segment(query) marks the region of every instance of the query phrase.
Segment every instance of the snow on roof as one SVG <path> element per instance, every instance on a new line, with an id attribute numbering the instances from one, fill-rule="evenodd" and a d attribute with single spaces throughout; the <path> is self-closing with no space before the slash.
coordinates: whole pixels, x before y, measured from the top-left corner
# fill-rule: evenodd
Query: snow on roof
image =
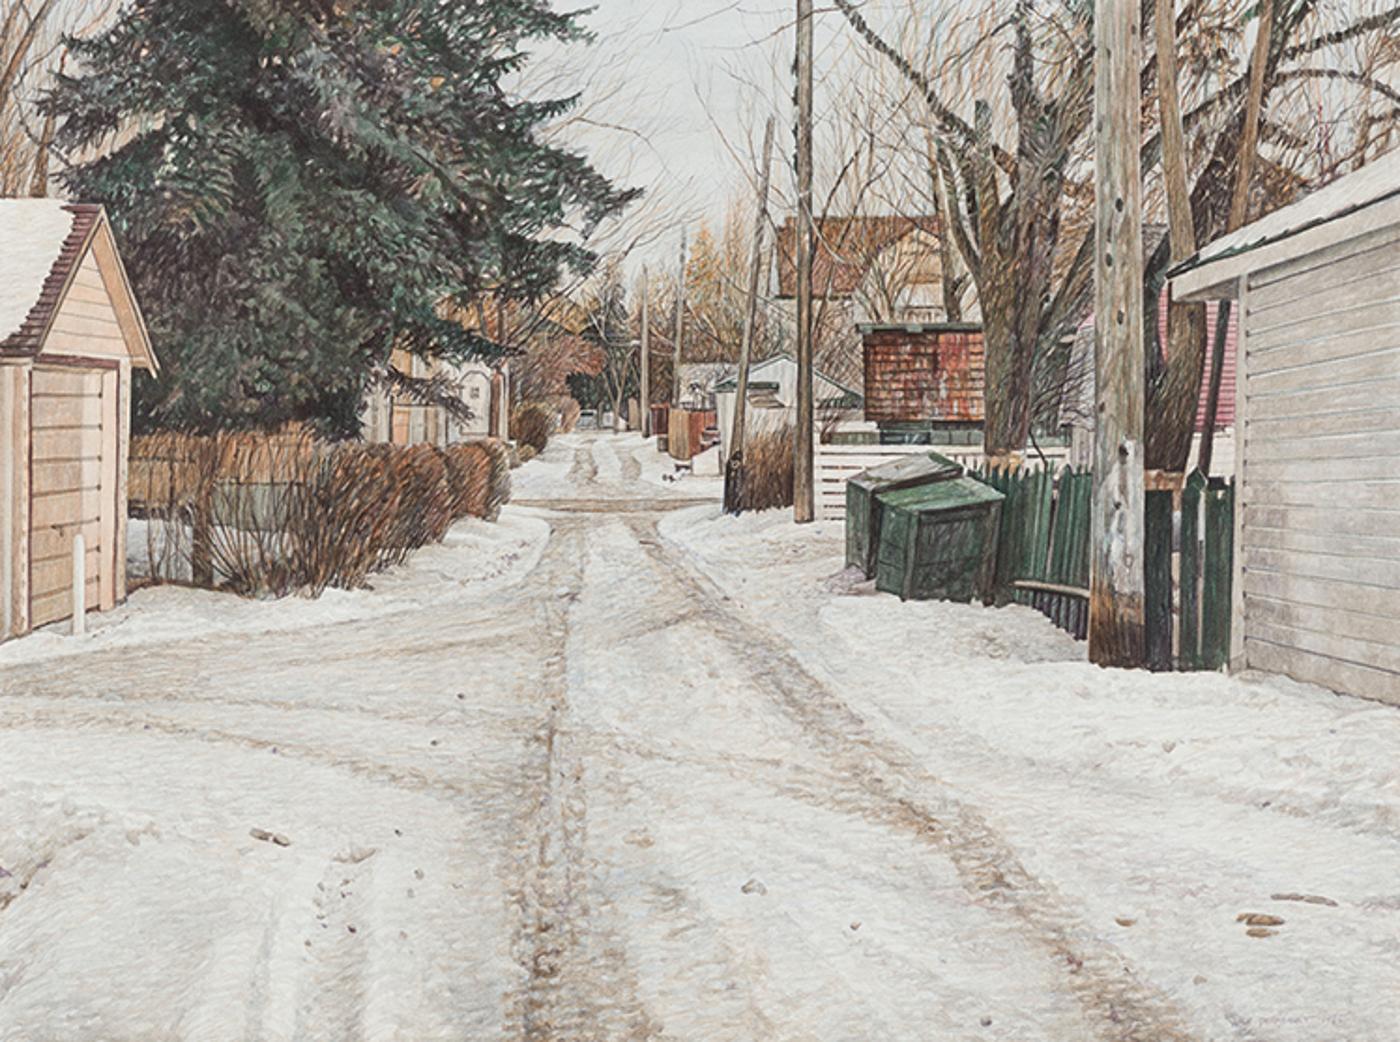
<path id="1" fill-rule="evenodd" d="M 43 294 L 45 286 L 73 229 L 76 215 L 62 199 L 0 199 L 0 285 L 0 343 L 19 333 Z"/>
<path id="2" fill-rule="evenodd" d="M 1281 208 L 1227 236 L 1220 238 L 1203 249 L 1196 258 L 1183 265 L 1178 274 L 1225 257 L 1235 255 L 1281 239 L 1393 196 L 1400 195 L 1400 147 L 1352 173 L 1344 176 L 1294 203 Z"/>

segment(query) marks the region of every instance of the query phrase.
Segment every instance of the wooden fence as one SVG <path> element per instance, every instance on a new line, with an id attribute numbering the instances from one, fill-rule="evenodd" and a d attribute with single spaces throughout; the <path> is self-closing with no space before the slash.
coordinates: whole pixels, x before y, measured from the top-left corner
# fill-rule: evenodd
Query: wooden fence
<path id="1" fill-rule="evenodd" d="M 891 462 L 909 455 L 934 452 L 953 460 L 971 471 L 984 465 L 985 457 L 981 445 L 848 444 L 819 443 L 815 447 L 816 498 L 817 516 L 823 520 L 844 520 L 846 507 L 846 482 L 855 475 L 872 467 Z M 1065 462 L 1068 452 L 1068 447 L 1046 448 L 1046 455 L 1052 466 Z"/>
<path id="2" fill-rule="evenodd" d="M 1216 670 L 1227 662 L 1230 643 L 1234 485 L 1220 480 L 1209 481 L 1199 472 L 1192 473 L 1181 493 L 1179 530 L 1175 492 L 1148 491 L 1145 506 L 1145 619 L 1148 663 L 1155 669 Z M 1058 474 L 1044 467 L 973 473 L 1004 494 L 996 571 L 997 598 L 1000 603 L 1017 602 L 1035 607 L 1080 640 L 1087 636 L 1092 472 L 1067 467 Z"/>

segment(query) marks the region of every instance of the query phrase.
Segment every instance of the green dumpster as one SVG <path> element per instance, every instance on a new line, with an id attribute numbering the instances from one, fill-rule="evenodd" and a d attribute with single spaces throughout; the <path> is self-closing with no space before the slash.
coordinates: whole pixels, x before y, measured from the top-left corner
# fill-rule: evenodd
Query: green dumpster
<path id="1" fill-rule="evenodd" d="M 882 514 L 875 583 L 880 591 L 898 594 L 903 599 L 991 602 L 1003 494 L 972 478 L 960 478 L 879 494 Z"/>
<path id="2" fill-rule="evenodd" d="M 879 546 L 882 508 L 878 497 L 882 493 L 938 482 L 961 478 L 965 472 L 959 464 L 934 452 L 912 454 L 863 471 L 848 480 L 846 486 L 846 565 L 859 567 L 867 579 L 874 576 Z"/>

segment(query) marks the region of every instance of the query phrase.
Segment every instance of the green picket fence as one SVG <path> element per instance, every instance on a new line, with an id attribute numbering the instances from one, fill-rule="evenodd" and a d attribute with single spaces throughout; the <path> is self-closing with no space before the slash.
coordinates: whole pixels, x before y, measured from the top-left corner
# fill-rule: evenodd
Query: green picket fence
<path id="1" fill-rule="evenodd" d="M 1214 670 L 1227 662 L 1230 642 L 1234 486 L 1194 473 L 1188 478 L 1182 496 L 1179 550 L 1175 549 L 1175 512 L 1172 491 L 1148 491 L 1145 504 L 1145 621 L 1148 664 L 1154 669 Z M 1067 468 L 1058 473 L 1042 467 L 973 472 L 1004 495 L 996 565 L 997 603 L 1022 603 L 1036 608 L 1081 640 L 1087 635 L 1092 472 Z"/>

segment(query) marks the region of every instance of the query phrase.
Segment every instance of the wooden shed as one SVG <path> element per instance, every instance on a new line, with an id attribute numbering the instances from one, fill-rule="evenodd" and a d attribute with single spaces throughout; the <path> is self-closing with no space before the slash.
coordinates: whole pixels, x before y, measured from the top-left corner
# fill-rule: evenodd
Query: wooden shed
<path id="1" fill-rule="evenodd" d="M 982 330 L 977 324 L 866 324 L 858 327 L 862 336 L 865 373 L 865 417 L 885 430 L 922 428 L 928 430 L 979 430 L 984 420 L 984 391 L 985 365 Z"/>
<path id="2" fill-rule="evenodd" d="M 1234 610 L 1231 667 L 1271 670 L 1349 693 L 1400 704 L 1400 463 L 1400 150 L 1215 243 L 1172 275 L 1177 298 L 1233 301 L 1241 316 L 1236 381 L 1236 478 Z"/>
<path id="3" fill-rule="evenodd" d="M 82 535 L 85 546 L 85 604 L 92 609 L 108 610 L 126 596 L 126 483 L 132 367 L 155 371 L 156 360 L 103 208 L 44 199 L 0 200 L 0 446 L 0 641 L 72 615 L 75 536 Z"/>

